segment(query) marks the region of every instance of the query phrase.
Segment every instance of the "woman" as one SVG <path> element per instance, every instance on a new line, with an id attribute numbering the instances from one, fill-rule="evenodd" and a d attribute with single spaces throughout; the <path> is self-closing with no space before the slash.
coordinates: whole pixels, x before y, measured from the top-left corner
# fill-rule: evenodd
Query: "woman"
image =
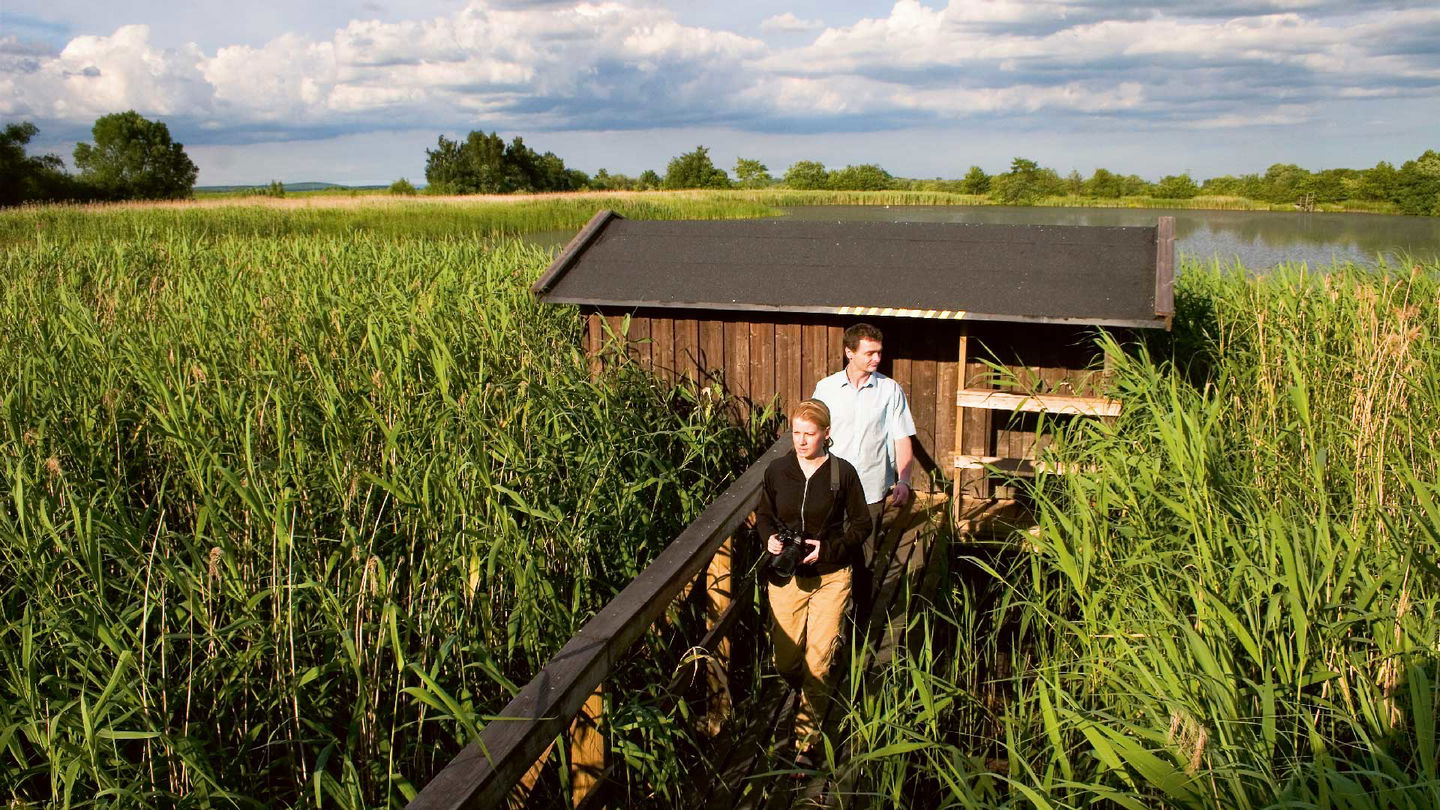
<path id="1" fill-rule="evenodd" d="M 771 633 L 777 670 L 801 692 L 795 717 L 796 765 L 802 768 L 815 767 L 821 722 L 829 700 L 828 674 L 850 595 L 852 559 L 871 530 L 871 520 L 860 480 L 852 464 L 829 453 L 830 411 L 824 403 L 814 399 L 802 401 L 789 413 L 794 451 L 772 462 L 766 470 L 757 515 L 757 528 L 771 555 L 778 555 L 785 549 L 779 534 L 785 529 L 802 539 L 807 551 L 791 578 L 783 578 L 771 570 L 768 589 L 773 621 Z"/>

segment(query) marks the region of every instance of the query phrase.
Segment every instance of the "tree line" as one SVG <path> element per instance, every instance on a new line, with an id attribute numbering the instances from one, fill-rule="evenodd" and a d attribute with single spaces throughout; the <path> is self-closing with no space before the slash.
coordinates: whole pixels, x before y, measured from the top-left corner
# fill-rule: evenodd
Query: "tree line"
<path id="1" fill-rule="evenodd" d="M 738 158 L 731 174 L 716 166 L 704 145 L 670 160 L 663 174 L 649 169 L 633 177 L 601 169 L 593 175 L 564 167 L 563 160 L 548 152 L 538 157 L 517 137 L 507 145 L 495 134 L 472 133 L 463 143 L 441 137 L 437 149 L 427 150 L 426 178 L 431 191 L 443 193 L 504 193 L 516 191 L 700 189 L 893 190 L 940 191 L 983 196 L 1005 205 L 1030 205 L 1048 197 L 1069 196 L 1102 199 L 1137 197 L 1181 201 L 1199 196 L 1240 197 L 1273 204 L 1358 202 L 1386 204 L 1407 215 L 1440 215 L 1440 152 L 1430 150 L 1398 167 L 1383 161 L 1368 169 L 1330 169 L 1314 172 L 1294 164 L 1273 164 L 1262 174 L 1224 175 L 1197 181 L 1187 172 L 1153 181 L 1099 167 L 1088 178 L 1073 170 L 1065 175 L 1025 157 L 1015 157 L 1007 171 L 991 175 L 974 165 L 959 179 L 920 180 L 896 177 L 877 164 L 859 164 L 832 170 L 819 161 L 796 161 L 777 179 L 759 159 Z"/>
<path id="2" fill-rule="evenodd" d="M 1385 160 L 1368 169 L 1327 169 L 1313 172 L 1295 164 L 1277 163 L 1260 173 L 1211 177 L 1198 182 L 1187 173 L 1166 176 L 1155 182 L 1098 167 L 1088 178 L 1073 170 L 1063 175 L 1028 158 L 1014 157 L 1008 171 L 991 174 L 974 165 L 959 179 L 908 179 L 894 176 L 877 164 L 848 165 L 834 170 L 815 160 L 796 161 L 777 178 L 760 159 L 738 158 L 731 174 L 715 165 L 704 145 L 670 159 L 663 174 L 649 169 L 633 177 L 601 169 L 593 175 L 569 167 L 553 152 L 536 153 L 518 136 L 507 142 L 494 132 L 471 131 L 462 141 L 440 136 L 434 149 L 426 149 L 426 194 L 494 194 L 596 190 L 604 191 L 670 189 L 920 190 L 979 195 L 1005 205 L 1029 205 L 1049 197 L 1189 199 L 1199 196 L 1240 197 L 1271 204 L 1360 202 L 1388 206 L 1403 214 L 1440 216 L 1440 152 L 1431 149 L 1397 167 Z M 39 131 L 31 122 L 12 123 L 0 130 L 0 207 L 34 201 L 78 201 L 185 198 L 192 195 L 198 170 L 162 122 L 148 121 L 133 110 L 99 117 L 92 128 L 93 143 L 78 143 L 73 155 L 77 173 L 69 173 L 58 155 L 28 155 L 26 147 Z M 415 194 L 421 191 L 404 178 L 391 185 L 391 193 Z M 283 186 L 273 182 L 268 192 L 283 197 Z"/>
<path id="3" fill-rule="evenodd" d="M 190 198 L 199 172 L 180 143 L 174 142 L 165 123 L 148 120 L 132 110 L 103 116 L 95 121 L 91 131 L 93 142 L 77 143 L 73 155 L 78 174 L 67 172 L 63 160 L 54 154 L 28 155 L 27 147 L 40 130 L 31 122 L 10 123 L 0 130 L 0 207 L 32 202 L 77 202 Z"/>

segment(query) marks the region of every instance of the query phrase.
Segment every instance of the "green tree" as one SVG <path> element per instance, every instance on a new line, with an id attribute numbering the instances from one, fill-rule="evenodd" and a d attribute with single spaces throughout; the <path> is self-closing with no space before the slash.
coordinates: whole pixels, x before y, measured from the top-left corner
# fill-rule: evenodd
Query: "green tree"
<path id="1" fill-rule="evenodd" d="M 1079 196 L 1083 194 L 1084 190 L 1084 180 L 1077 170 L 1072 169 L 1065 179 L 1065 190 L 1067 195 L 1074 196 Z"/>
<path id="2" fill-rule="evenodd" d="M 1440 154 L 1433 150 L 1426 150 L 1420 157 L 1402 164 L 1396 178 L 1396 201 L 1402 213 L 1413 215 L 1440 215 Z"/>
<path id="3" fill-rule="evenodd" d="M 518 135 L 507 144 L 498 134 L 471 131 L 462 143 L 440 136 L 435 149 L 427 150 L 426 177 L 428 186 L 434 193 L 453 194 L 502 194 L 524 191 L 565 191 L 582 187 L 590 181 L 583 174 L 567 169 L 562 159 L 550 152 L 539 154 L 527 146 Z"/>
<path id="4" fill-rule="evenodd" d="M 1084 188 L 1084 193 L 1090 196 L 1098 198 L 1112 199 L 1121 197 L 1123 192 L 1122 184 L 1123 178 L 1104 168 L 1097 168 L 1085 183 Z"/>
<path id="5" fill-rule="evenodd" d="M 62 159 L 55 155 L 30 156 L 26 152 L 26 146 L 40 130 L 30 122 L 8 124 L 0 132 L 0 206 L 11 206 L 30 201 L 43 201 L 83 197 L 83 194 L 75 194 L 74 183 L 64 171 Z"/>
<path id="6" fill-rule="evenodd" d="M 1170 175 L 1163 177 L 1155 186 L 1153 190 L 1153 196 L 1163 199 L 1189 199 L 1195 197 L 1199 192 L 1199 187 L 1187 172 L 1180 175 Z"/>
<path id="7" fill-rule="evenodd" d="M 960 186 L 962 193 L 973 194 L 987 194 L 991 187 L 991 178 L 979 165 L 972 165 L 962 180 Z"/>
<path id="8" fill-rule="evenodd" d="M 1046 196 L 1061 193 L 1065 185 L 1053 169 L 1043 168 L 1034 161 L 1016 156 L 1012 161 L 1010 172 L 995 177 L 992 181 L 992 194 L 1001 203 L 1011 205 L 1029 205 Z"/>
<path id="9" fill-rule="evenodd" d="M 1261 199 L 1270 202 L 1289 203 L 1297 201 L 1305 191 L 1305 187 L 1310 179 L 1310 171 L 1294 164 L 1277 164 L 1272 165 L 1266 170 L 1259 193 Z"/>
<path id="10" fill-rule="evenodd" d="M 651 190 L 659 189 L 662 184 L 662 179 L 656 171 L 648 169 L 640 174 L 637 180 L 642 189 Z"/>
<path id="11" fill-rule="evenodd" d="M 1119 177 L 1120 196 L 1148 196 L 1152 194 L 1153 185 L 1137 175 L 1132 174 Z"/>
<path id="12" fill-rule="evenodd" d="M 788 188 L 800 190 L 812 190 L 828 188 L 829 174 L 822 163 L 814 161 L 799 161 L 788 168 L 783 177 L 782 182 Z"/>
<path id="13" fill-rule="evenodd" d="M 769 174 L 768 167 L 758 160 L 738 158 L 734 170 L 737 182 L 742 188 L 753 189 L 764 188 L 774 184 L 774 178 Z"/>
<path id="14" fill-rule="evenodd" d="M 392 183 L 389 187 L 388 192 L 393 195 L 408 196 L 415 196 L 418 192 L 413 184 L 405 178 L 400 178 Z"/>
<path id="15" fill-rule="evenodd" d="M 467 137 L 462 150 L 462 165 L 465 170 L 467 193 L 500 194 L 515 190 L 509 183 L 511 173 L 507 170 L 505 142 L 495 133 L 484 133 L 472 130 Z"/>
<path id="16" fill-rule="evenodd" d="M 473 193 L 473 188 L 469 188 L 468 174 L 464 165 L 464 150 L 460 143 L 440 135 L 435 149 L 426 149 L 427 159 L 425 173 L 428 193 L 437 194 L 452 194 Z"/>
<path id="17" fill-rule="evenodd" d="M 1334 203 L 1349 199 L 1352 195 L 1352 189 L 1356 188 L 1359 172 L 1349 169 L 1327 169 L 1312 174 L 1307 182 L 1302 184 L 1301 191 L 1312 195 L 1317 203 Z"/>
<path id="18" fill-rule="evenodd" d="M 892 187 L 896 179 L 877 164 L 849 165 L 848 167 L 828 173 L 827 184 L 829 188 L 839 190 L 881 190 Z"/>
<path id="19" fill-rule="evenodd" d="M 719 188 L 729 188 L 731 184 L 727 174 L 713 164 L 706 147 L 698 146 L 694 151 L 680 155 L 669 162 L 663 183 L 665 189 Z"/>
<path id="20" fill-rule="evenodd" d="M 620 173 L 612 174 L 602 167 L 592 178 L 589 187 L 596 190 L 614 191 L 619 190 L 631 190 L 637 187 L 639 181 L 635 179 Z"/>
<path id="21" fill-rule="evenodd" d="M 1375 167 L 1361 172 L 1361 176 L 1357 186 L 1356 195 L 1360 200 L 1395 202 L 1397 195 L 1399 174 L 1393 165 L 1382 160 Z"/>
<path id="22" fill-rule="evenodd" d="M 1258 200 L 1262 199 L 1263 182 L 1259 175 L 1253 173 L 1237 176 L 1226 175 L 1207 179 L 1201 186 L 1201 192 L 1206 195 L 1225 196 L 1235 196 Z"/>
<path id="23" fill-rule="evenodd" d="M 91 128 L 94 144 L 79 142 L 74 151 L 75 164 L 80 171 L 80 180 L 95 189 L 99 195 L 109 199 L 173 199 L 191 197 L 199 170 L 184 152 L 183 145 L 172 141 L 168 128 L 163 122 L 153 122 L 131 110 L 100 117 Z"/>

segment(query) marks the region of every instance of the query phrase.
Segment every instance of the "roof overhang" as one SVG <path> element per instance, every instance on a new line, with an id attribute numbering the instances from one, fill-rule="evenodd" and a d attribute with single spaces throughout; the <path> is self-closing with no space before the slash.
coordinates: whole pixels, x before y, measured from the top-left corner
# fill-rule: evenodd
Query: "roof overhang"
<path id="1" fill-rule="evenodd" d="M 1174 220 L 1162 216 L 1156 228 L 910 223 L 835 223 L 776 220 L 687 221 L 630 221 L 610 211 L 600 211 L 566 246 L 532 288 L 544 302 L 610 309 L 658 309 L 827 314 L 945 320 L 975 320 L 1168 329 L 1173 310 Z"/>

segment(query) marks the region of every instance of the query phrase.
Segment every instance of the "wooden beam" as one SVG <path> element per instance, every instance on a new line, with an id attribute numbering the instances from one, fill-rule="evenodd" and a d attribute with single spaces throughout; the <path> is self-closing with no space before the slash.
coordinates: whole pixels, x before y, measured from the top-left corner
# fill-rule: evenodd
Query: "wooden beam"
<path id="1" fill-rule="evenodd" d="M 954 454 L 954 466 L 958 469 L 994 469 L 1014 476 L 1028 477 L 1039 473 L 1064 474 L 1076 471 L 1077 467 L 1070 465 L 1024 458 Z"/>
<path id="2" fill-rule="evenodd" d="M 958 340 L 956 386 L 957 395 L 967 385 L 967 367 L 969 352 L 968 326 L 962 325 Z M 957 455 L 965 451 L 965 434 L 964 425 L 965 408 L 957 402 L 954 432 L 954 451 Z M 952 502 L 958 506 L 962 500 L 966 476 L 957 473 L 952 480 Z"/>
<path id="3" fill-rule="evenodd" d="M 1158 217 L 1156 245 L 1157 249 L 1156 270 L 1155 314 L 1165 318 L 1165 326 L 1168 330 L 1175 311 L 1173 290 L 1175 267 L 1175 218 L 1171 216 Z"/>
<path id="4" fill-rule="evenodd" d="M 615 665 L 626 657 L 631 646 L 665 611 L 687 583 L 699 575 L 725 538 L 729 537 L 755 507 L 766 466 L 791 448 L 788 435 L 777 441 L 639 574 L 628 586 L 584 625 L 481 733 L 478 740 L 466 746 L 407 806 L 413 810 L 452 810 L 500 807 L 516 782 L 571 721 Z"/>
<path id="5" fill-rule="evenodd" d="M 1099 416 L 1118 416 L 1123 404 L 1118 400 L 1105 398 L 1055 395 L 1030 395 L 988 390 L 962 389 L 957 394 L 957 406 L 962 407 L 982 408 L 997 410 Z"/>

